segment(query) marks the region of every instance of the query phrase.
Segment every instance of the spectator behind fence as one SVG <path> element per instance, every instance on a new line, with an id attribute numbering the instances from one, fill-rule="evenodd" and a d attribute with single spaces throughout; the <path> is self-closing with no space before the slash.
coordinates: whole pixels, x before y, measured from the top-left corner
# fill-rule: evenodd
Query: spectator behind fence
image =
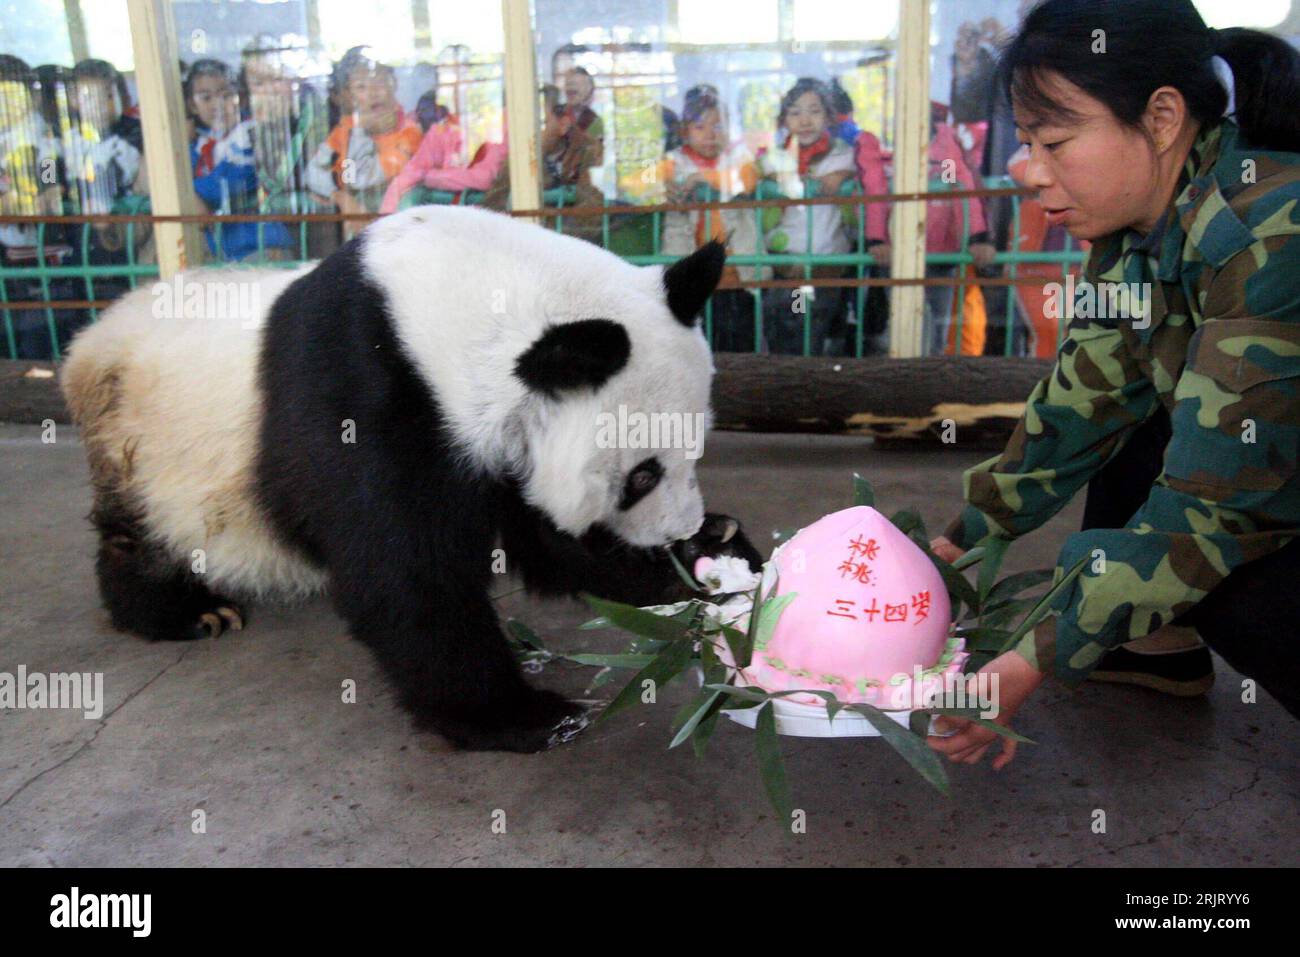
<path id="1" fill-rule="evenodd" d="M 59 146 L 41 113 L 36 72 L 22 60 L 10 55 L 0 55 L 0 214 L 20 216 L 60 216 L 63 212 L 63 197 L 59 179 Z M 49 322 L 44 310 L 22 310 L 9 312 L 13 331 L 12 349 L 15 358 L 47 359 L 53 356 Z M 0 250 L 5 268 L 31 268 L 39 264 L 38 229 L 36 225 L 0 223 Z M 4 280 L 5 298 L 10 301 L 33 301 L 47 298 L 38 278 L 11 278 Z M 44 265 L 59 265 L 71 251 L 71 247 L 57 240 L 58 230 L 50 230 L 44 241 Z M 61 342 L 66 342 L 80 317 L 60 310 L 54 314 L 55 331 Z M 67 290 L 61 281 L 51 280 L 50 294 L 63 297 Z M 10 343 L 4 342 L 8 354 Z"/>
<path id="2" fill-rule="evenodd" d="M 109 62 L 87 58 L 73 67 L 67 98 L 70 121 L 62 136 L 69 199 L 72 210 L 85 214 L 135 213 L 147 206 L 147 177 L 144 165 L 142 126 L 138 117 L 128 113 L 131 103 L 125 80 Z M 94 223 L 91 228 L 90 262 L 97 264 L 126 263 L 126 227 L 113 223 Z M 149 224 L 140 223 L 132 230 L 137 249 L 150 238 Z M 107 291 L 99 287 L 97 296 L 102 297 Z"/>
<path id="3" fill-rule="evenodd" d="M 541 137 L 541 148 L 544 161 L 547 187 L 576 184 L 589 175 L 589 170 L 603 162 L 603 122 L 591 107 L 594 94 L 594 80 L 585 68 L 572 66 L 557 78 L 564 101 L 553 100 L 547 109 Z"/>
<path id="4" fill-rule="evenodd" d="M 0 54 L 0 211 L 7 215 L 58 215 L 62 213 L 62 197 L 57 178 L 58 146 L 38 108 L 35 73 L 25 62 L 14 56 Z M 0 224 L 0 243 L 8 249 L 33 245 L 36 240 L 36 228 L 30 225 Z"/>
<path id="5" fill-rule="evenodd" d="M 671 203 L 723 202 L 752 195 L 759 179 L 755 161 L 743 143 L 730 140 L 725 112 L 712 89 L 693 88 L 686 95 L 680 126 L 681 147 L 668 152 L 656 165 L 624 177 L 623 191 L 636 200 L 666 200 Z M 759 235 L 752 209 L 720 209 L 663 213 L 661 253 L 674 256 L 686 255 L 713 238 L 727 242 L 729 255 L 760 255 Z M 713 345 L 716 351 L 755 351 L 753 295 L 742 289 L 723 289 L 713 294 L 711 314 Z M 734 281 L 769 277 L 768 267 L 727 265 L 724 275 Z"/>
<path id="6" fill-rule="evenodd" d="M 314 208 L 308 197 L 305 180 L 308 161 L 329 133 L 328 112 L 322 98 L 312 86 L 291 73 L 284 61 L 284 51 L 274 38 L 263 36 L 253 42 L 243 51 L 238 83 L 241 99 L 253 122 L 254 162 L 265 209 L 272 211 L 303 212 Z"/>
<path id="7" fill-rule="evenodd" d="M 241 117 L 238 93 L 226 63 L 211 59 L 200 59 L 191 66 L 184 85 L 185 106 L 193 122 L 191 157 L 195 191 L 212 212 L 219 214 L 258 212 L 258 183 L 253 144 L 254 122 Z M 290 234 L 282 223 L 239 222 L 204 229 L 209 251 L 217 253 L 219 233 L 220 254 L 226 261 L 239 261 L 259 251 L 259 224 L 262 249 L 279 250 L 291 246 Z"/>
<path id="8" fill-rule="evenodd" d="M 459 165 L 462 139 L 460 127 L 454 116 L 449 116 L 431 125 L 425 134 L 415 155 L 389 184 L 380 211 L 384 213 L 394 212 L 402 206 L 402 198 L 417 188 L 457 193 L 464 190 L 487 191 L 496 181 L 505 163 L 508 150 L 503 128 L 503 141 L 499 143 L 482 143 L 468 167 Z"/>
<path id="9" fill-rule="evenodd" d="M 863 196 L 886 196 L 890 189 L 882 143 L 875 134 L 858 126 L 854 119 L 854 103 L 836 78 L 831 85 L 832 98 L 836 121 L 835 134 L 853 150 L 856 174 Z M 887 343 L 880 340 L 888 328 L 889 298 L 883 286 L 870 286 L 857 296 L 854 303 L 855 313 L 859 308 L 862 314 L 855 317 L 856 322 L 862 325 L 862 355 L 888 353 Z M 887 202 L 865 203 L 863 213 L 853 210 L 854 215 L 864 215 L 863 233 L 865 249 L 877 260 L 868 273 L 876 277 L 888 277 L 890 266 L 889 218 L 891 207 Z M 845 355 L 856 355 L 858 347 L 856 329 L 846 324 L 842 350 Z M 832 349 L 838 344 L 832 333 Z"/>
<path id="10" fill-rule="evenodd" d="M 853 150 L 830 131 L 835 114 L 832 90 L 825 82 L 805 77 L 798 80 L 782 99 L 778 119 L 778 148 L 760 154 L 760 172 L 785 196 L 795 198 L 836 195 L 843 183 L 856 174 Z M 820 286 L 811 290 L 779 289 L 764 298 L 764 329 L 773 353 L 801 354 L 804 350 L 805 320 L 809 326 L 808 354 L 819 355 L 825 351 L 827 337 L 842 322 L 845 299 L 842 287 Z M 842 206 L 831 204 L 815 205 L 793 205 L 784 209 L 776 226 L 767 232 L 767 248 L 775 254 L 795 253 L 832 254 L 849 252 L 850 244 L 844 225 Z M 819 265 L 810 268 L 813 278 L 843 277 L 843 266 Z M 776 274 L 784 279 L 805 275 L 803 266 L 776 266 Z"/>
<path id="11" fill-rule="evenodd" d="M 367 57 L 357 57 L 346 77 L 343 101 L 351 105 L 351 112 L 343 116 L 317 151 L 308 168 L 307 181 L 312 192 L 330 201 L 343 213 L 377 213 L 380 209 L 386 189 L 419 149 L 423 137 L 418 123 L 402 109 L 395 96 L 396 79 L 392 68 Z M 357 224 L 349 224 L 345 236 L 355 231 Z"/>
<path id="12" fill-rule="evenodd" d="M 964 230 L 969 229 L 968 248 L 976 269 L 988 269 L 997 251 L 990 242 L 983 200 L 974 197 L 965 203 L 961 200 L 932 200 L 927 203 L 927 253 L 955 253 L 962 248 Z M 932 103 L 931 135 L 928 154 L 930 184 L 961 190 L 974 190 L 981 186 L 968 166 L 953 127 L 947 121 L 947 106 L 940 103 Z M 948 351 L 956 286 L 928 286 L 926 290 L 926 334 L 924 342 L 928 344 L 928 354 L 939 355 Z M 982 354 L 985 334 L 983 300 L 981 295 L 971 311 L 963 315 L 963 354 Z M 927 265 L 926 273 L 931 276 L 956 277 L 958 270 L 957 265 Z M 969 208 L 969 223 L 964 222 Z"/>

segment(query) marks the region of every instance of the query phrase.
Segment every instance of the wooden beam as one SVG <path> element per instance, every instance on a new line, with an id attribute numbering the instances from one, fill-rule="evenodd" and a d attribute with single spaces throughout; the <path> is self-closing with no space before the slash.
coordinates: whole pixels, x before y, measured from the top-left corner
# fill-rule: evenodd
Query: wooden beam
<path id="1" fill-rule="evenodd" d="M 84 18 L 80 0 L 64 0 L 64 9 L 72 56 L 74 64 L 90 57 Z"/>
<path id="2" fill-rule="evenodd" d="M 541 207 L 541 196 L 538 121 L 540 95 L 535 66 L 535 47 L 529 0 L 501 0 L 505 44 L 504 69 L 511 209 L 535 210 Z"/>
<path id="3" fill-rule="evenodd" d="M 897 67 L 893 193 L 924 192 L 928 182 L 929 116 L 930 0 L 898 0 L 901 4 Z M 925 271 L 926 233 L 926 203 L 917 201 L 893 203 L 891 216 L 891 275 L 897 278 L 922 278 Z M 918 286 L 899 286 L 891 291 L 890 356 L 900 358 L 923 355 L 924 289 Z"/>
<path id="4" fill-rule="evenodd" d="M 1022 414 L 1024 402 L 1036 383 L 1052 371 L 1052 360 L 997 357 L 934 357 L 905 360 L 808 357 L 719 353 L 713 357 L 718 371 L 712 386 L 715 428 L 732 431 L 857 434 L 902 441 L 942 437 L 947 419 L 952 421 L 958 443 L 964 446 L 985 436 L 1007 436 Z M 38 423 L 47 418 L 66 423 L 69 419 L 52 372 L 56 363 L 0 359 L 0 421 Z"/>
<path id="5" fill-rule="evenodd" d="M 427 55 L 432 53 L 431 21 L 429 7 L 429 0 L 411 0 L 411 5 L 413 25 L 413 45 L 418 55 Z"/>
<path id="6" fill-rule="evenodd" d="M 127 0 L 152 212 L 159 215 L 182 215 L 206 212 L 194 192 L 179 68 L 180 54 L 170 0 Z M 154 227 L 161 278 L 164 282 L 177 272 L 202 262 L 203 245 L 197 225 L 158 222 Z"/>
<path id="7" fill-rule="evenodd" d="M 1024 402 L 1036 384 L 1052 370 L 1052 361 L 1014 357 L 930 357 L 913 359 L 813 357 L 716 353 L 713 398 L 715 427 L 723 430 L 844 433 L 896 438 L 918 438 L 942 432 L 947 420 L 951 420 L 959 437 L 978 432 L 1008 433 L 1023 412 Z"/>

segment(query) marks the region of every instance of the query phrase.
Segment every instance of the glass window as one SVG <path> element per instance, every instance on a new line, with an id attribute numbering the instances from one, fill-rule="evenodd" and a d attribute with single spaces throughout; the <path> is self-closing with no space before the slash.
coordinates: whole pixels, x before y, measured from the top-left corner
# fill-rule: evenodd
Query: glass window
<path id="1" fill-rule="evenodd" d="M 885 241 L 886 208 L 825 201 L 887 191 L 897 14 L 895 4 L 850 5 L 814 0 L 725 2 L 690 0 L 648 7 L 630 0 L 593 0 L 580 4 L 539 0 L 535 4 L 536 65 L 544 92 L 540 137 L 542 186 L 547 207 L 582 207 L 576 214 L 553 216 L 549 224 L 644 263 L 672 261 L 713 237 L 727 239 L 730 261 L 721 291 L 713 297 L 704 319 L 715 350 L 812 354 L 865 354 L 887 347 L 883 295 L 841 283 L 873 274 L 866 252 Z M 645 214 L 586 215 L 609 205 L 650 207 Z M 871 157 L 869 180 L 865 182 L 858 157 Z"/>
<path id="2" fill-rule="evenodd" d="M 927 276 L 950 278 L 971 276 L 977 271 L 970 255 L 986 238 L 997 253 L 994 265 L 979 272 L 1016 279 L 1013 287 L 931 286 L 926 291 L 926 353 L 999 354 L 1054 358 L 1064 331 L 1050 290 L 1068 274 L 1078 273 L 1086 246 L 1075 243 L 1061 226 L 1049 226 L 1042 206 L 1031 198 L 1003 197 L 964 201 L 932 201 L 927 208 Z M 989 188 L 1019 187 L 1026 156 L 1017 141 L 1010 111 L 993 84 L 998 51 L 1018 27 L 1032 0 L 932 0 L 931 96 L 932 104 L 931 184 L 934 189 L 961 188 L 975 181 Z M 1295 42 L 1300 39 L 1300 21 L 1292 13 L 1292 0 L 1259 0 L 1245 5 L 1236 0 L 1194 0 L 1210 27 L 1240 26 L 1268 30 Z"/>
<path id="3" fill-rule="evenodd" d="M 1047 287 L 1079 268 L 1084 252 L 1060 227 L 1049 228 L 1040 204 L 1015 196 L 930 201 L 927 206 L 927 277 L 955 281 L 959 284 L 926 286 L 924 354 L 1025 355 L 1054 358 L 1063 331 L 1047 304 Z M 934 0 L 932 7 L 930 190 L 935 191 L 1018 187 L 1023 161 L 1011 114 L 995 84 L 998 52 L 1018 27 L 1033 0 Z M 977 276 L 1007 276 L 1020 281 L 1014 286 L 961 285 L 960 281 Z"/>
<path id="4" fill-rule="evenodd" d="M 135 224 L 77 222 L 69 217 L 135 212 L 148 204 L 145 164 L 124 0 L 85 5 L 57 0 L 0 3 L 0 211 L 8 215 L 58 217 L 47 223 L 0 223 L 0 315 L 3 325 L 0 353 L 17 358 L 58 358 L 73 332 L 97 315 L 97 307 L 83 304 L 108 302 L 143 278 L 154 274 L 150 228 Z M 24 308 L 18 304 L 41 302 L 42 308 Z"/>
<path id="5" fill-rule="evenodd" d="M 506 208 L 502 59 L 504 46 L 499 4 L 473 7 L 447 0 L 413 3 L 408 0 L 324 0 L 255 5 L 227 0 L 219 3 L 174 1 L 174 13 L 184 59 L 184 98 L 189 119 L 195 192 L 213 214 L 386 213 L 419 202 L 470 203 Z M 289 261 L 324 256 L 361 226 L 362 222 L 221 223 L 205 231 L 209 255 L 225 261 Z"/>

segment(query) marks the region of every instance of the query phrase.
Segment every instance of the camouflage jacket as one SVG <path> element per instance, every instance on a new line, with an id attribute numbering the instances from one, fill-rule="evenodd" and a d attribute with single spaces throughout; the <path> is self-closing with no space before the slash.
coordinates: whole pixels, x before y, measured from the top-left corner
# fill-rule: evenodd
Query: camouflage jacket
<path id="1" fill-rule="evenodd" d="M 1003 453 L 964 473 L 965 508 L 944 534 L 965 549 L 987 534 L 1010 539 L 1037 528 L 1057 512 L 1162 404 L 1171 414 L 1173 431 L 1160 474 L 1146 501 L 1122 529 L 1089 529 L 1068 536 L 1056 565 L 1057 580 L 1084 555 L 1090 560 L 1052 606 L 1057 617 L 1055 648 L 1029 634 L 1016 649 L 1043 671 L 1054 656 L 1056 674 L 1069 686 L 1083 680 L 1106 649 L 1154 631 L 1194 606 L 1238 566 L 1278 549 L 1300 533 L 1300 153 L 1251 149 L 1231 120 L 1198 135 L 1169 210 L 1145 238 L 1130 229 L 1101 238 L 1090 249 L 1054 370 L 1031 391 L 1023 417 Z M 1117 283 L 1149 292 L 1149 311 L 1130 308 L 1130 318 L 1101 318 L 1080 308 L 1087 282 L 1096 290 Z M 1259 641 L 1283 640 L 1289 636 L 1259 635 Z"/>

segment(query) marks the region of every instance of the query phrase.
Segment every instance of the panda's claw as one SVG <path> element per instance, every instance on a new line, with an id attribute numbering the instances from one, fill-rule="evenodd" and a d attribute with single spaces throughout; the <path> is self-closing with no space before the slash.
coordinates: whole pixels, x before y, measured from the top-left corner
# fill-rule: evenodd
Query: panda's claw
<path id="1" fill-rule="evenodd" d="M 585 711 L 583 713 L 567 716 L 560 721 L 553 729 L 547 740 L 547 750 L 568 742 L 574 738 L 589 726 L 591 719 Z"/>
<path id="2" fill-rule="evenodd" d="M 224 622 L 221 616 L 213 612 L 205 612 L 200 615 L 197 627 L 201 632 L 203 637 L 210 638 L 218 638 L 224 629 Z"/>
<path id="3" fill-rule="evenodd" d="M 241 612 L 236 607 L 226 605 L 215 608 L 216 613 L 223 619 L 226 627 L 233 631 L 243 631 L 244 623 Z"/>

